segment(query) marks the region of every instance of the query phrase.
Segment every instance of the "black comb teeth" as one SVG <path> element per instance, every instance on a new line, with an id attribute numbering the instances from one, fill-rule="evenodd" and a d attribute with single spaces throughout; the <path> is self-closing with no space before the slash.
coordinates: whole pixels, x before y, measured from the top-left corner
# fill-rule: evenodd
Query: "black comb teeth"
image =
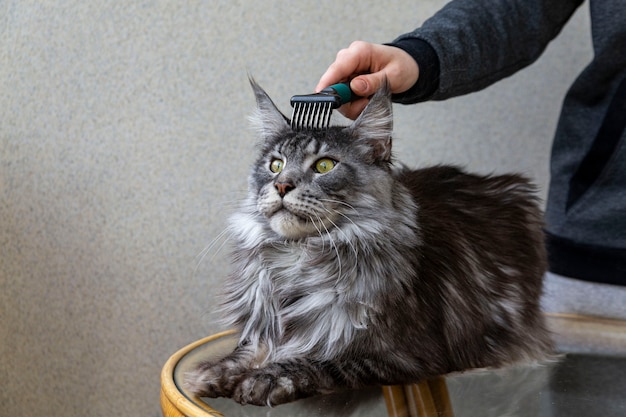
<path id="1" fill-rule="evenodd" d="M 291 104 L 293 108 L 291 123 L 292 130 L 318 130 L 328 128 L 333 110 L 350 101 L 353 97 L 352 93 L 347 84 L 337 84 L 326 88 L 318 93 L 305 95 L 296 95 L 291 98 Z"/>
<path id="2" fill-rule="evenodd" d="M 328 127 L 330 123 L 330 119 L 332 114 L 332 110 L 337 107 L 331 102 L 316 101 L 312 102 L 300 101 L 295 101 L 292 99 L 291 103 L 293 107 L 291 126 L 294 130 L 308 130 L 323 129 Z"/>

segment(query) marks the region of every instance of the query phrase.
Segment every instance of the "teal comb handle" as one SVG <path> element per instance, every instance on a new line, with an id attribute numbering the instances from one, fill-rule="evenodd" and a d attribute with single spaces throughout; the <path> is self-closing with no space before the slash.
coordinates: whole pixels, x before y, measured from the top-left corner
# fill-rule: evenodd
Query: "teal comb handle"
<path id="1" fill-rule="evenodd" d="M 340 105 L 346 104 L 352 100 L 355 96 L 350 88 L 348 83 L 340 83 L 329 86 L 319 92 L 321 93 L 334 94 L 339 96 L 340 101 Z"/>

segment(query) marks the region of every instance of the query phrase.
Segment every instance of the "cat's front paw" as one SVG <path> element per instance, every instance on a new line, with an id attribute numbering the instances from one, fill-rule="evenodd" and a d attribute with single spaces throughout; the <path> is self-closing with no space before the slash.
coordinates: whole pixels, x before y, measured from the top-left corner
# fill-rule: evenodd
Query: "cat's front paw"
<path id="1" fill-rule="evenodd" d="M 185 374 L 183 388 L 187 391 L 199 397 L 209 397 L 213 398 L 220 397 L 231 397 L 233 388 L 237 383 L 239 379 L 238 375 L 234 375 L 230 372 L 226 372 L 224 368 L 217 366 L 211 366 L 207 364 Z"/>
<path id="2" fill-rule="evenodd" d="M 241 404 L 250 404 L 262 406 L 273 406 L 293 401 L 299 398 L 297 390 L 293 380 L 287 376 L 277 376 L 260 370 L 254 371 L 243 377 L 233 391 L 232 398 Z"/>

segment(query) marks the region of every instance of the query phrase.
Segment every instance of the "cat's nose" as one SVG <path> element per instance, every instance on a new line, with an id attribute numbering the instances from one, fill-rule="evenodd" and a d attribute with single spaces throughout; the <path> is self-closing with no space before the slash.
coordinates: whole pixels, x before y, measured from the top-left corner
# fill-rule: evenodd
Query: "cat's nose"
<path id="1" fill-rule="evenodd" d="M 276 188 L 280 196 L 283 197 L 290 191 L 296 187 L 292 184 L 287 182 L 276 182 L 275 184 L 275 188 Z"/>

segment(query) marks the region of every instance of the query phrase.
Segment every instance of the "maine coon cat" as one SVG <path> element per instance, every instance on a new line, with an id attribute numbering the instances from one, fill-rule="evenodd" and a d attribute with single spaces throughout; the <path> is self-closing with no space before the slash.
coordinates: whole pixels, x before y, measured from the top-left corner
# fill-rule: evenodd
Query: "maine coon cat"
<path id="1" fill-rule="evenodd" d="M 257 103 L 255 120 L 260 137 L 259 155 L 250 175 L 248 200 L 231 219 L 234 270 L 224 288 L 223 312 L 228 325 L 241 331 L 240 343 L 232 353 L 217 362 L 202 363 L 186 377 L 187 389 L 200 396 L 228 396 L 243 404 L 274 405 L 317 394 L 375 384 L 413 383 L 428 377 L 471 368 L 499 366 L 522 360 L 542 358 L 552 347 L 538 305 L 546 266 L 541 217 L 530 182 L 517 175 L 481 176 L 465 173 L 456 167 L 440 166 L 416 170 L 395 166 L 392 160 L 392 107 L 387 87 L 374 96 L 359 118 L 349 126 L 310 131 L 293 130 L 265 92 L 251 80 Z"/>

